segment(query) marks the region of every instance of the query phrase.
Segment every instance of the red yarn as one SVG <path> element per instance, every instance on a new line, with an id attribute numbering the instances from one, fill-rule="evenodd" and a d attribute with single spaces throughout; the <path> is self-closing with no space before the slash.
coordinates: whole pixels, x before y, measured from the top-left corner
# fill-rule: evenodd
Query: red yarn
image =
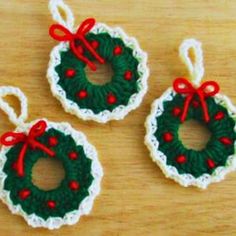
<path id="1" fill-rule="evenodd" d="M 225 116 L 225 114 L 221 111 L 219 111 L 214 117 L 215 120 L 220 120 L 224 118 Z"/>
<path id="2" fill-rule="evenodd" d="M 115 104 L 117 100 L 117 99 L 114 95 L 110 93 L 107 97 L 107 102 L 110 104 Z"/>
<path id="3" fill-rule="evenodd" d="M 30 196 L 31 192 L 29 189 L 22 189 L 19 193 L 19 197 L 23 200 L 24 200 Z"/>
<path id="4" fill-rule="evenodd" d="M 85 90 L 80 90 L 77 94 L 77 96 L 81 99 L 83 99 L 87 97 L 88 95 L 87 91 Z"/>
<path id="5" fill-rule="evenodd" d="M 174 116 L 179 116 L 181 112 L 181 109 L 178 107 L 174 107 L 176 108 L 173 108 L 172 112 Z"/>
<path id="6" fill-rule="evenodd" d="M 118 46 L 115 46 L 115 47 L 113 51 L 113 52 L 114 55 L 118 55 L 122 54 L 122 47 Z"/>
<path id="7" fill-rule="evenodd" d="M 105 61 L 94 49 L 92 45 L 88 42 L 85 36 L 94 26 L 96 22 L 94 18 L 89 18 L 85 20 L 81 23 L 81 24 L 77 30 L 76 34 L 69 31 L 69 30 L 62 25 L 58 24 L 54 24 L 50 27 L 49 32 L 50 36 L 56 40 L 62 42 L 69 42 L 70 47 L 73 52 L 77 57 L 80 60 L 87 64 L 91 69 L 95 71 L 96 67 L 94 63 L 87 58 L 81 53 L 81 48 L 79 51 L 76 45 L 76 40 L 79 40 L 83 45 L 96 59 L 98 61 L 103 64 Z M 60 31 L 64 35 L 57 34 L 56 31 Z"/>
<path id="8" fill-rule="evenodd" d="M 187 160 L 186 156 L 182 155 L 181 155 L 177 157 L 176 160 L 179 164 L 182 164 L 186 162 Z"/>
<path id="9" fill-rule="evenodd" d="M 84 50 L 82 46 L 80 45 L 76 47 L 78 48 L 77 49 L 78 53 L 83 54 L 84 52 Z"/>
<path id="10" fill-rule="evenodd" d="M 192 104 L 194 108 L 200 107 L 199 106 L 199 102 L 195 100 L 193 100 Z"/>
<path id="11" fill-rule="evenodd" d="M 198 95 L 204 115 L 204 118 L 207 123 L 210 119 L 207 106 L 205 99 L 206 98 L 212 96 L 213 96 L 219 92 L 219 85 L 214 81 L 209 81 L 205 82 L 198 88 L 194 88 L 193 86 L 187 79 L 183 78 L 178 78 L 173 82 L 173 87 L 176 92 L 180 94 L 185 94 L 186 96 L 183 111 L 181 118 L 181 122 L 183 122 L 186 118 L 188 112 L 189 106 L 194 97 L 194 95 Z M 214 89 L 211 91 L 206 91 L 207 87 L 211 87 Z"/>
<path id="12" fill-rule="evenodd" d="M 56 206 L 56 202 L 51 200 L 50 200 L 47 202 L 47 206 L 52 209 L 54 209 Z"/>
<path id="13" fill-rule="evenodd" d="M 73 69 L 67 69 L 66 74 L 65 72 L 66 76 L 66 77 L 71 78 L 75 76 L 76 75 L 76 71 Z"/>
<path id="14" fill-rule="evenodd" d="M 16 162 L 16 168 L 17 172 L 20 177 L 24 176 L 24 160 L 27 149 L 30 147 L 33 149 L 37 149 L 36 148 L 40 149 L 46 153 L 50 156 L 54 156 L 55 152 L 51 150 L 44 145 L 37 141 L 36 138 L 41 136 L 45 133 L 47 125 L 45 121 L 42 120 L 34 124 L 30 130 L 28 136 L 24 133 L 20 133 L 8 132 L 2 135 L 1 138 L 1 143 L 6 146 L 11 146 L 15 145 L 19 143 L 23 143 L 23 146 L 19 154 L 18 158 Z"/>
<path id="15" fill-rule="evenodd" d="M 56 137 L 49 137 L 49 145 L 52 146 L 56 146 L 58 143 L 58 141 Z"/>
<path id="16" fill-rule="evenodd" d="M 132 72 L 133 71 L 126 71 L 124 75 L 125 80 L 131 80 L 133 75 Z"/>
<path id="17" fill-rule="evenodd" d="M 13 162 L 11 166 L 13 168 L 11 169 L 17 170 L 17 163 L 15 162 Z"/>
<path id="18" fill-rule="evenodd" d="M 231 145 L 232 144 L 232 140 L 230 138 L 226 137 L 221 137 L 220 140 L 220 142 L 226 145 Z"/>
<path id="19" fill-rule="evenodd" d="M 215 162 L 211 159 L 207 159 L 207 164 L 210 169 L 211 167 L 211 169 L 215 167 Z"/>
<path id="20" fill-rule="evenodd" d="M 97 49 L 99 46 L 99 42 L 95 40 L 94 40 L 91 42 L 91 46 L 95 49 Z"/>
<path id="21" fill-rule="evenodd" d="M 76 160 L 78 158 L 78 154 L 75 152 L 70 152 L 69 155 L 68 155 L 71 160 Z"/>
<path id="22" fill-rule="evenodd" d="M 165 142 L 171 142 L 173 139 L 173 134 L 169 132 L 167 132 L 163 134 L 163 138 Z"/>
<path id="23" fill-rule="evenodd" d="M 78 190 L 80 187 L 79 183 L 78 182 L 73 180 L 74 181 L 70 181 L 69 186 L 70 189 L 74 191 Z"/>

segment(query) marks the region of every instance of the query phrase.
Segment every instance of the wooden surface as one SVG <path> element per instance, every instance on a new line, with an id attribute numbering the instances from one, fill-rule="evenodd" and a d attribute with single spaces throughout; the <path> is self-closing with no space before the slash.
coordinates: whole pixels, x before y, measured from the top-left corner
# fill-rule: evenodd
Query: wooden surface
<path id="1" fill-rule="evenodd" d="M 65 235 L 76 236 L 81 235 L 88 236 L 137 235 L 236 235 L 235 225 L 236 221 L 236 173 L 229 174 L 224 182 L 211 185 L 207 191 L 202 191 L 195 188 L 184 188 L 165 178 L 159 168 L 149 159 L 149 153 L 143 142 L 145 132 L 144 123 L 146 117 L 150 111 L 150 104 L 166 90 L 177 76 L 188 76 L 185 66 L 178 59 L 178 48 L 183 39 L 193 37 L 202 41 L 204 50 L 206 74 L 204 79 L 213 79 L 220 83 L 222 92 L 231 97 L 236 104 L 236 2 L 224 0 L 211 1 L 205 0 L 122 0 L 118 1 L 102 0 L 68 0 L 67 2 L 73 9 L 78 24 L 87 17 L 94 16 L 98 21 L 106 23 L 111 26 L 122 26 L 128 34 L 137 37 L 143 49 L 149 53 L 149 65 L 151 72 L 149 80 L 149 90 L 140 108 L 130 113 L 124 120 L 101 125 L 94 122 L 84 122 L 74 116 L 65 113 L 60 104 L 51 94 L 48 83 L 45 77 L 50 51 L 56 43 L 48 37 L 48 28 L 52 21 L 50 14 L 47 8 L 47 1 L 43 0 L 34 1 L 30 0 L 0 0 L 0 6 L 0 73 L 0 85 L 12 85 L 20 87 L 29 98 L 29 121 L 37 118 L 44 117 L 56 122 L 65 121 L 70 122 L 74 128 L 80 130 L 86 134 L 90 142 L 96 146 L 105 174 L 103 179 L 101 195 L 96 199 L 92 213 L 88 217 L 83 217 L 79 223 L 71 227 L 66 226 L 53 232 L 43 229 L 33 229 L 27 226 L 23 218 L 11 214 L 5 205 L 0 204 L 0 235 L 9 236 L 26 235 Z M 47 166 L 41 163 L 34 173 L 33 178 L 45 185 L 58 182 L 59 172 L 55 172 L 55 166 Z M 185 130 L 184 138 L 189 145 L 193 145 L 206 134 L 196 129 L 190 132 L 192 127 L 188 126 Z M 14 129 L 13 125 L 9 123 L 6 116 L 1 111 L 0 118 L 0 133 Z M 48 174 L 49 181 L 45 181 Z"/>

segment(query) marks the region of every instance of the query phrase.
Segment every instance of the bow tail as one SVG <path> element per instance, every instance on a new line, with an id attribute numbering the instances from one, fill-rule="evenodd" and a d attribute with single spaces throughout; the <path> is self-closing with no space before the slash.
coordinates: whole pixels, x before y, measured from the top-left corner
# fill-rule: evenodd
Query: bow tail
<path id="1" fill-rule="evenodd" d="M 16 162 L 16 166 L 17 174 L 21 177 L 25 176 L 24 175 L 24 161 L 26 152 L 28 147 L 28 143 L 24 143 L 24 144 L 21 150 L 17 160 Z M 38 148 L 45 152 L 46 153 L 50 156 L 55 156 L 55 152 L 51 150 L 45 146 L 38 142 L 34 142 L 33 145 L 34 148 Z"/>
<path id="2" fill-rule="evenodd" d="M 40 149 L 46 153 L 50 156 L 52 157 L 55 156 L 55 152 L 51 150 L 42 144 L 36 141 L 34 143 L 34 148 L 36 148 Z"/>
<path id="3" fill-rule="evenodd" d="M 24 144 L 21 150 L 17 160 L 16 163 L 16 169 L 19 176 L 22 177 L 24 176 L 24 160 L 26 152 L 28 145 L 29 144 L 25 143 Z"/>
<path id="4" fill-rule="evenodd" d="M 188 95 L 190 96 L 187 96 L 185 100 L 184 105 L 183 111 L 180 119 L 182 123 L 183 122 L 184 122 L 187 116 L 188 111 L 190 104 L 191 101 L 193 97 L 193 95 Z"/>
<path id="5" fill-rule="evenodd" d="M 209 122 L 210 118 L 209 116 L 207 104 L 206 103 L 204 94 L 200 92 L 200 94 L 198 91 L 198 93 L 202 107 L 204 118 L 206 122 Z"/>
<path id="6" fill-rule="evenodd" d="M 86 48 L 91 52 L 91 53 L 98 61 L 99 62 L 102 64 L 106 63 L 105 62 L 105 60 L 101 57 L 100 56 L 87 41 L 85 38 L 81 38 L 81 40 Z"/>
<path id="7" fill-rule="evenodd" d="M 77 57 L 78 59 L 82 61 L 89 66 L 91 70 L 95 71 L 96 69 L 96 67 L 94 63 L 92 62 L 87 58 L 80 53 L 78 51 L 76 47 L 74 42 L 71 42 L 70 46 L 72 51 L 73 51 L 73 52 Z"/>

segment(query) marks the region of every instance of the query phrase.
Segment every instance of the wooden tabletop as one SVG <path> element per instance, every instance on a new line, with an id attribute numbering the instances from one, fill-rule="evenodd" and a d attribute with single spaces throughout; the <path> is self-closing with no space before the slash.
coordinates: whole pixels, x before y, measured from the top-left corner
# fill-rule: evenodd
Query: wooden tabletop
<path id="1" fill-rule="evenodd" d="M 178 57 L 178 48 L 183 39 L 194 37 L 203 43 L 205 70 L 205 79 L 216 80 L 221 86 L 221 92 L 231 97 L 232 101 L 236 104 L 236 2 L 232 0 L 220 0 L 216 1 L 200 0 L 121 0 L 117 1 L 103 0 L 70 0 L 66 1 L 71 7 L 76 17 L 77 24 L 87 17 L 91 16 L 111 26 L 122 26 L 126 33 L 137 38 L 141 46 L 149 55 L 148 63 L 150 68 L 149 89 L 141 106 L 129 114 L 123 121 L 112 121 L 105 125 L 92 122 L 86 122 L 64 112 L 59 102 L 52 95 L 45 75 L 49 59 L 49 52 L 56 43 L 48 35 L 48 28 L 53 21 L 47 7 L 47 1 L 43 0 L 34 1 L 30 0 L 1 0 L 0 5 L 0 73 L 0 85 L 12 85 L 21 88 L 29 100 L 29 121 L 44 117 L 56 122 L 67 121 L 75 128 L 85 133 L 92 144 L 96 146 L 105 174 L 102 183 L 102 192 L 96 200 L 92 211 L 89 216 L 82 217 L 79 223 L 71 227 L 65 226 L 58 230 L 34 229 L 28 226 L 22 218 L 11 214 L 4 204 L 0 203 L 0 235 L 9 236 L 26 235 L 68 235 L 72 236 L 85 235 L 91 236 L 138 235 L 236 235 L 236 172 L 229 174 L 225 180 L 219 183 L 210 185 L 205 191 L 194 188 L 185 188 L 166 178 L 158 167 L 149 159 L 149 153 L 144 143 L 144 137 L 145 133 L 144 122 L 150 111 L 150 106 L 153 100 L 161 95 L 172 83 L 175 78 L 181 76 L 188 76 L 188 72 Z M 33 181 L 46 189 L 57 183 L 64 175 L 58 163 L 40 162 L 33 171 Z M 180 131 L 184 141 L 189 146 L 204 145 L 208 134 L 200 125 L 192 126 L 188 124 Z M 15 129 L 1 111 L 0 118 L 0 133 Z M 107 76 L 106 68 L 102 68 L 98 77 Z M 19 110 L 15 99 L 10 98 L 9 102 Z"/>

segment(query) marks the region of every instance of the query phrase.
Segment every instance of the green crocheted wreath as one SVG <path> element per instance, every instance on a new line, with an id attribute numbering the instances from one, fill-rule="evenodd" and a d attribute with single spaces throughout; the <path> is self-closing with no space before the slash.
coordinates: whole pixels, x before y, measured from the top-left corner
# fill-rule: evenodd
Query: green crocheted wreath
<path id="1" fill-rule="evenodd" d="M 85 154 L 83 147 L 77 145 L 72 137 L 61 132 L 53 128 L 49 128 L 42 136 L 37 138 L 37 141 L 46 146 L 50 147 L 51 150 L 55 152 L 55 156 L 51 157 L 41 150 L 37 149 L 28 148 L 25 154 L 24 165 L 24 176 L 20 177 L 15 169 L 15 164 L 23 144 L 19 143 L 9 149 L 6 155 L 7 159 L 4 166 L 3 171 L 7 176 L 4 182 L 4 190 L 10 191 L 10 199 L 14 205 L 20 205 L 23 210 L 28 215 L 35 214 L 45 220 L 46 220 L 50 217 L 58 217 L 63 218 L 67 212 L 71 212 L 78 209 L 81 203 L 89 194 L 88 190 L 93 180 L 93 177 L 91 173 L 91 160 Z M 58 187 L 54 190 L 46 191 L 40 189 L 32 183 L 32 168 L 39 158 L 58 158 L 63 164 L 65 171 L 65 177 Z M 47 173 L 45 173 L 45 181 L 47 181 Z"/>
<path id="2" fill-rule="evenodd" d="M 137 81 L 140 77 L 137 68 L 139 63 L 133 55 L 133 50 L 125 45 L 121 39 L 112 37 L 106 33 L 101 33 L 97 34 L 91 33 L 87 33 L 86 38 L 101 57 L 108 63 L 110 63 L 114 73 L 110 82 L 103 85 L 94 84 L 90 82 L 85 72 L 85 63 L 77 58 L 75 54 L 70 49 L 64 52 L 61 52 L 61 62 L 55 69 L 59 77 L 58 83 L 65 92 L 67 99 L 72 101 L 77 104 L 80 109 L 91 109 L 95 115 L 103 111 L 107 110 L 111 111 L 120 105 L 126 106 L 128 103 L 132 95 L 138 92 L 138 86 Z M 85 57 L 92 61 L 96 61 L 87 49 L 83 52 Z M 82 51 L 82 47 L 77 45 Z"/>
<path id="3" fill-rule="evenodd" d="M 236 134 L 234 130 L 235 122 L 229 115 L 227 110 L 221 105 L 216 103 L 215 99 L 211 97 L 206 98 L 205 102 L 207 104 L 210 121 L 206 123 L 203 117 L 203 111 L 200 105 L 199 97 L 195 95 L 195 96 L 189 107 L 186 120 L 193 119 L 198 121 L 205 125 L 212 134 L 210 139 L 206 146 L 203 150 L 199 151 L 186 148 L 182 143 L 178 135 L 178 131 L 181 124 L 180 117 L 186 98 L 183 96 L 178 94 L 174 96 L 173 100 L 164 102 L 163 113 L 156 118 L 158 126 L 158 130 L 154 134 L 159 143 L 158 149 L 166 156 L 166 165 L 173 166 L 177 169 L 179 174 L 190 174 L 196 178 L 200 177 L 204 174 L 212 174 L 216 168 L 222 166 L 223 168 L 226 164 L 228 157 L 235 152 L 234 144 L 236 139 Z"/>

